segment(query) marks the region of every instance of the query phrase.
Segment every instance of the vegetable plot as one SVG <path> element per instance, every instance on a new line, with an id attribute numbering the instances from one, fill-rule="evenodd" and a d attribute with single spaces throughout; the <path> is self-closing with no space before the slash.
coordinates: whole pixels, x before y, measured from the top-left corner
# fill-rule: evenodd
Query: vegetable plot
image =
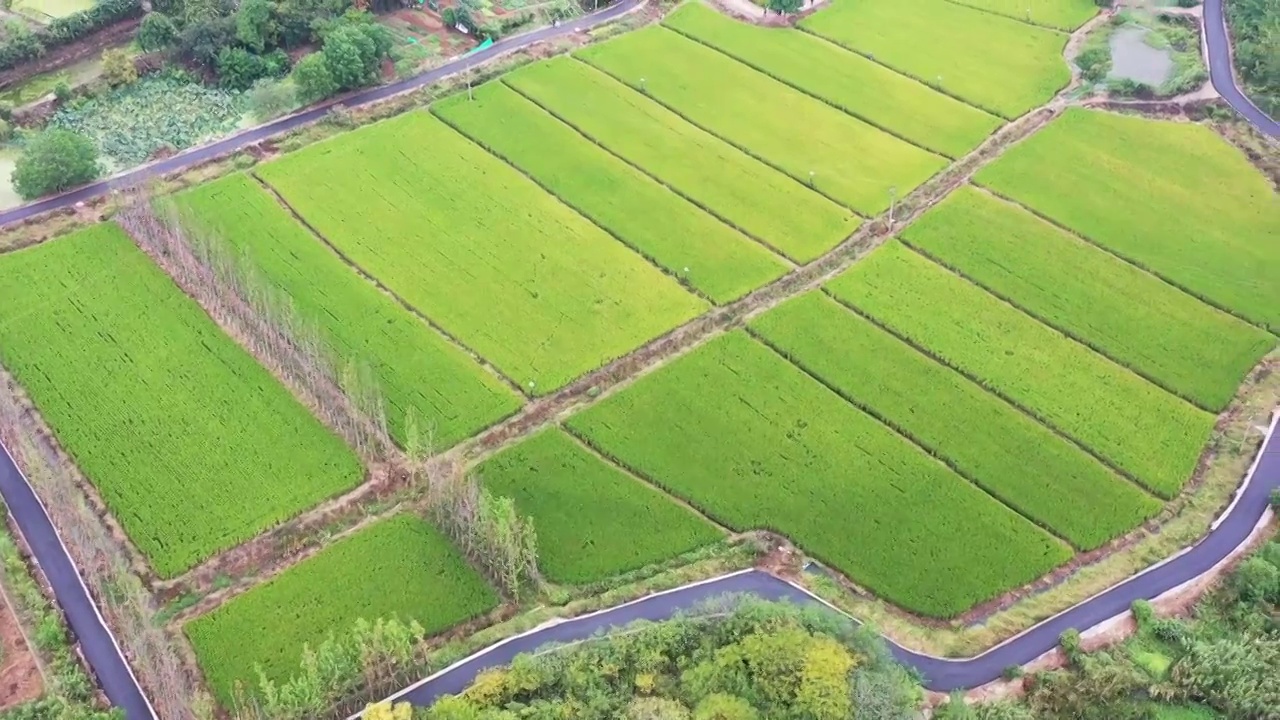
<path id="1" fill-rule="evenodd" d="M 787 267 L 764 247 L 747 238 L 597 146 L 505 85 L 490 82 L 467 95 L 460 94 L 434 104 L 431 111 L 468 137 L 529 175 L 533 180 L 678 279 L 694 287 L 719 304 L 730 301 L 780 276 Z"/>
<path id="2" fill-rule="evenodd" d="M 687 3 L 668 16 L 662 24 L 735 58 L 768 75 L 933 152 L 956 158 L 973 149 L 1003 123 L 1001 119 L 943 94 L 857 54 L 800 31 L 788 28 L 762 27 L 738 21 L 700 3 Z"/>
<path id="3" fill-rule="evenodd" d="M 663 561 L 720 539 L 723 535 L 714 525 L 600 458 L 557 428 L 547 429 L 483 462 L 476 470 L 486 487 L 498 495 L 514 498 L 519 512 L 532 518 L 538 539 L 540 570 L 553 582 L 576 584 L 595 582 Z"/>
<path id="4" fill-rule="evenodd" d="M 751 328 L 786 357 L 862 408 L 889 424 L 1020 513 L 1064 537 L 1081 550 L 1091 550 L 1129 530 L 1159 511 L 1161 504 L 1070 443 L 953 370 L 929 358 L 818 291 L 791 300 L 751 322 Z"/>
<path id="5" fill-rule="evenodd" d="M 701 313 L 708 305 L 520 174 L 427 113 L 412 112 L 312 146 L 267 165 L 259 171 L 312 226 L 354 262 L 533 395 L 547 393 Z"/>
<path id="6" fill-rule="evenodd" d="M 976 181 L 1083 235 L 1089 240 L 1217 306 L 1275 332 L 1280 331 L 1280 212 L 1280 204 L 1268 182 L 1241 154 L 1206 127 L 1195 124 L 1160 121 L 1072 108 L 1033 136 L 1015 146 L 977 174 Z"/>
<path id="7" fill-rule="evenodd" d="M 1062 55 L 1068 35 L 943 0 L 835 0 L 832 6 L 803 19 L 798 27 L 844 46 L 986 110 L 1011 119 L 1045 103 L 1070 82 L 1071 73 Z"/>
<path id="8" fill-rule="evenodd" d="M 908 609 L 937 617 L 950 617 L 1009 588 L 1028 582 L 1071 556 L 1068 547 L 996 501 L 739 330 L 716 339 L 569 419 L 569 425 L 597 448 L 737 530 L 768 528 L 783 534 L 881 596 Z"/>
<path id="9" fill-rule="evenodd" d="M 184 626 L 206 678 L 225 707 L 230 707 L 236 681 L 243 682 L 250 693 L 257 688 L 259 666 L 268 679 L 280 682 L 297 673 L 304 646 L 316 647 L 330 635 L 350 632 L 358 620 L 372 622 L 394 616 L 403 621 L 416 621 L 430 635 L 486 613 L 498 604 L 498 596 L 434 527 L 412 515 L 399 515 L 380 522 L 339 541 Z"/>
<path id="10" fill-rule="evenodd" d="M 903 240 L 1043 321 L 1207 410 L 1219 411 L 1232 399 L 1244 375 L 1275 346 L 1275 338 L 1261 329 L 1211 307 L 1131 265 L 1059 229 L 1022 208 L 967 186 L 958 190 L 904 231 Z"/>
<path id="11" fill-rule="evenodd" d="M 798 262 L 810 261 L 833 247 L 856 229 L 860 221 L 852 212 L 679 117 L 672 112 L 588 65 L 563 57 L 525 67 L 504 76 L 502 81 L 614 154 L 637 167 L 720 218 Z"/>
<path id="12" fill-rule="evenodd" d="M 1163 497 L 1174 497 L 1191 474 L 1213 427 L 1214 417 L 1070 339 L 894 241 L 877 250 L 827 285 L 834 295 L 887 328 L 1028 410 L 1033 415 L 1089 448 Z"/>
<path id="13" fill-rule="evenodd" d="M 68 452 L 99 491 L 115 517 L 160 576 L 173 577 L 214 554 L 246 540 L 326 498 L 358 485 L 364 472 L 353 454 L 260 365 L 231 340 L 114 225 L 102 224 L 29 249 L 0 256 L 0 361 L 17 377 Z"/>
<path id="14" fill-rule="evenodd" d="M 577 56 L 655 99 L 683 117 L 867 217 L 889 209 L 891 187 L 904 195 L 947 165 L 947 160 L 908 143 L 675 32 L 655 25 L 579 51 Z"/>
<path id="15" fill-rule="evenodd" d="M 405 441 L 405 425 L 410 415 L 438 450 L 446 448 L 516 411 L 521 403 L 515 393 L 463 351 L 358 274 L 293 219 L 266 191 L 247 175 L 238 174 L 198 187 L 176 197 L 180 209 L 247 260 L 268 284 L 286 293 L 299 315 L 318 325 L 340 359 L 370 366 L 388 404 L 388 419 L 395 439 Z"/>

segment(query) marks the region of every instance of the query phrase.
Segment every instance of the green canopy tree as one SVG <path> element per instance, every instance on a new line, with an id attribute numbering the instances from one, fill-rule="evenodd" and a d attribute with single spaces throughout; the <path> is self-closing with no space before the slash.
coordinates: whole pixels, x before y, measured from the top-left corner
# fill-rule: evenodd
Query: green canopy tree
<path id="1" fill-rule="evenodd" d="M 29 200 L 84 184 L 97 178 L 102 171 L 97 147 L 89 138 L 69 130 L 55 128 L 44 131 L 31 140 L 16 163 L 11 179 L 15 189 L 22 198 Z"/>

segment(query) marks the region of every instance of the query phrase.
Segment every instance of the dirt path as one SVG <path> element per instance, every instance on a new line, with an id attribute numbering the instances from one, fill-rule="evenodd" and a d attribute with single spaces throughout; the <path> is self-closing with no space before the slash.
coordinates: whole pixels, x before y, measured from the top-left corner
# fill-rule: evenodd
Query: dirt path
<path id="1" fill-rule="evenodd" d="M 41 670 L 7 596 L 0 594 L 0 635 L 0 643 L 3 649 L 3 663 L 0 667 L 0 710 L 7 709 L 39 697 L 43 693 L 44 683 Z"/>

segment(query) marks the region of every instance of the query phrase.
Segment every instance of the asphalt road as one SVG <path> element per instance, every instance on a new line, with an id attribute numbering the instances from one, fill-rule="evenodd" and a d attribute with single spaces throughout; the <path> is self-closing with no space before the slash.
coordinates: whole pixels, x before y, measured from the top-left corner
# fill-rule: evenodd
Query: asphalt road
<path id="1" fill-rule="evenodd" d="M 1228 104 L 1262 132 L 1274 138 L 1280 138 L 1280 123 L 1268 116 L 1248 99 L 1236 83 L 1233 67 L 1231 51 L 1224 11 L 1225 0 L 1204 0 L 1204 33 L 1212 85 Z"/>

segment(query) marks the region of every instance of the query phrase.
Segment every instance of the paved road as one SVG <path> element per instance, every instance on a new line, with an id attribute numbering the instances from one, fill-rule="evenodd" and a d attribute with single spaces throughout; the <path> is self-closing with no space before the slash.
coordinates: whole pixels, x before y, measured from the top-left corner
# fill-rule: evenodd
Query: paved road
<path id="1" fill-rule="evenodd" d="M 1214 87 L 1228 104 L 1262 132 L 1274 138 L 1280 138 L 1280 123 L 1268 116 L 1247 97 L 1236 83 L 1232 62 L 1231 50 L 1224 12 L 1224 3 L 1228 0 L 1204 0 L 1204 32 L 1209 64 L 1210 78 Z"/>
<path id="2" fill-rule="evenodd" d="M 488 48 L 459 58 L 421 75 L 337 98 L 300 113 L 279 119 L 210 144 L 192 149 L 114 177 L 66 193 L 0 212 L 0 225 L 16 222 L 41 213 L 71 206 L 107 193 L 114 189 L 125 188 L 149 177 L 171 173 L 245 147 L 320 119 L 336 104 L 355 107 L 377 102 L 403 92 L 429 85 L 482 64 L 497 55 L 548 40 L 569 35 L 580 29 L 588 29 L 616 19 L 642 4 L 646 0 L 618 0 L 615 4 L 567 23 L 501 39 Z"/>

